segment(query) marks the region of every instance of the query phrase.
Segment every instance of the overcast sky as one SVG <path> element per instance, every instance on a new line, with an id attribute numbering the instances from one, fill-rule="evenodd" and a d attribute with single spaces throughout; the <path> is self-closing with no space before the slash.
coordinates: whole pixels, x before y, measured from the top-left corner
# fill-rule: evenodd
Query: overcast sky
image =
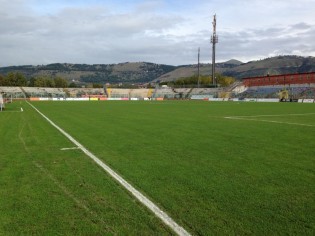
<path id="1" fill-rule="evenodd" d="M 217 61 L 225 61 L 231 59 L 237 59 L 245 62 L 278 55 L 286 55 L 315 56 L 315 0 L 186 0 L 81 0 L 0 0 L 0 67 L 14 65 L 37 65 L 53 63 L 74 63 L 101 64 L 142 61 L 174 65 L 179 65 L 196 63 L 198 47 L 201 47 L 201 62 L 206 63 L 211 62 L 211 52 L 210 37 L 212 33 L 213 14 L 217 14 L 217 32 L 219 39 L 217 46 Z"/>

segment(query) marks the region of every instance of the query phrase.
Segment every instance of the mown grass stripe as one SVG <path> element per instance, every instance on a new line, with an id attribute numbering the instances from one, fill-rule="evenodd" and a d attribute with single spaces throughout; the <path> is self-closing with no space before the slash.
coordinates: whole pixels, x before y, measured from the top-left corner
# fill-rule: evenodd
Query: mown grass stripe
<path id="1" fill-rule="evenodd" d="M 28 104 L 45 119 L 54 127 L 59 131 L 78 147 L 89 157 L 96 163 L 101 167 L 112 177 L 119 183 L 127 190 L 138 200 L 145 206 L 150 210 L 176 233 L 179 235 L 190 235 L 184 228 L 179 225 L 169 216 L 163 211 L 155 204 L 136 189 L 123 178 L 119 175 L 107 165 L 98 158 L 81 144 L 70 135 L 52 121 L 46 116 L 37 109 L 37 108 L 27 101 Z"/>

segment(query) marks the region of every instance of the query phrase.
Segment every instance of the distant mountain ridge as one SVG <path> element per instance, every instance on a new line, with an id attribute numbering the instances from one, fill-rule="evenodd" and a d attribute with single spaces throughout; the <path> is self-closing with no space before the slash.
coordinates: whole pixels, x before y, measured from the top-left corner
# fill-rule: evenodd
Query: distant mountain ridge
<path id="1" fill-rule="evenodd" d="M 216 64 L 216 72 L 222 74 L 226 76 L 231 76 L 239 79 L 256 76 L 273 75 L 294 73 L 315 72 L 315 57 L 286 56 L 278 56 L 256 61 L 252 61 L 245 63 L 235 60 L 230 60 L 226 62 Z M 154 81 L 161 82 L 172 81 L 180 78 L 192 76 L 197 74 L 197 65 L 188 65 L 190 66 L 179 67 L 172 71 L 161 76 Z M 200 64 L 200 75 L 211 75 L 212 71 L 211 64 Z"/>
<path id="2" fill-rule="evenodd" d="M 67 79 L 69 81 L 76 81 L 86 83 L 119 83 L 123 82 L 134 83 L 142 83 L 149 82 L 158 77 L 175 69 L 175 66 L 141 62 L 132 63 L 126 62 L 127 63 L 111 64 L 96 64 L 92 65 L 82 64 L 57 63 L 45 65 L 34 66 L 30 65 L 22 66 L 0 67 L 0 74 L 4 75 L 10 72 L 19 72 L 23 74 L 28 78 L 40 76 L 56 77 L 57 76 Z"/>
<path id="3" fill-rule="evenodd" d="M 242 78 L 254 76 L 263 76 L 268 74 L 272 75 L 293 73 L 315 72 L 315 57 L 286 56 L 276 56 L 278 57 L 273 57 L 257 61 L 253 61 L 246 63 L 240 65 L 232 70 L 228 70 L 224 72 L 226 75 L 230 75 L 238 78 Z"/>
<path id="4" fill-rule="evenodd" d="M 197 74 L 197 65 L 190 65 L 176 66 L 143 62 L 127 62 L 116 64 L 93 64 L 95 65 L 80 64 L 58 63 L 46 65 L 34 66 L 30 65 L 22 66 L 0 67 L 0 74 L 5 75 L 10 72 L 18 72 L 22 73 L 28 78 L 39 76 L 47 76 L 52 77 L 59 76 L 69 81 L 77 81 L 83 83 L 141 83 L 158 82 L 173 81 L 180 78 L 189 77 Z M 216 63 L 216 72 L 239 79 L 247 77 L 257 76 L 293 73 L 315 72 L 315 57 L 285 56 L 278 56 L 261 60 L 244 63 L 234 59 L 221 63 Z M 203 75 L 211 75 L 211 64 L 200 64 L 200 73 Z"/>

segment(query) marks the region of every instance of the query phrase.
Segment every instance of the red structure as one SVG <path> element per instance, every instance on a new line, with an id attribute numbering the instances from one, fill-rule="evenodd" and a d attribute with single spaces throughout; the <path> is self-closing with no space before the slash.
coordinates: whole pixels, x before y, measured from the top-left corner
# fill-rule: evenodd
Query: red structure
<path id="1" fill-rule="evenodd" d="M 257 77 L 243 78 L 243 84 L 248 87 L 257 86 L 270 86 L 281 85 L 302 84 L 311 84 L 311 83 L 315 84 L 315 72 L 311 72 L 307 73 L 290 74 L 278 75 L 270 75 Z"/>

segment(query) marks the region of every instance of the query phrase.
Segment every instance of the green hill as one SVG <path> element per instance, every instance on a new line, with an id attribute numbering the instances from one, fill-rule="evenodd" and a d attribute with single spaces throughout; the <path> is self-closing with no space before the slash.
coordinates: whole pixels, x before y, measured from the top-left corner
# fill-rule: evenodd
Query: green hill
<path id="1" fill-rule="evenodd" d="M 59 76 L 71 81 L 77 81 L 83 83 L 139 83 L 158 82 L 173 81 L 182 78 L 188 77 L 197 74 L 197 65 L 188 65 L 176 66 L 141 62 L 133 63 L 127 62 L 116 64 L 96 64 L 92 65 L 82 64 L 78 64 L 58 63 L 46 65 L 32 66 L 33 65 L 4 67 L 0 67 L 0 74 L 5 75 L 10 72 L 19 72 L 23 74 L 28 78 L 39 76 L 45 76 L 52 77 Z M 279 74 L 294 73 L 311 72 L 315 71 L 315 57 L 285 56 L 278 56 L 276 57 L 268 58 L 261 60 L 244 63 L 234 59 L 224 62 L 216 64 L 216 72 L 239 79 L 253 76 L 274 75 Z M 212 75 L 211 64 L 200 64 L 200 71 L 201 75 Z"/>
<path id="2" fill-rule="evenodd" d="M 235 77 L 236 79 L 240 79 L 253 76 L 261 76 L 269 74 L 272 75 L 292 73 L 296 73 L 311 72 L 315 71 L 315 57 L 284 56 L 277 56 L 279 57 L 274 57 L 256 61 L 252 61 L 245 63 L 240 62 L 236 60 L 232 60 L 225 62 L 216 64 L 216 72 L 223 74 L 223 75 Z M 154 81 L 158 81 L 162 82 L 167 81 L 172 81 L 180 78 L 187 77 L 197 74 L 197 65 L 190 65 L 188 66 L 179 67 L 172 71 L 159 77 Z M 212 64 L 200 64 L 200 71 L 201 75 L 212 75 Z"/>
<path id="3" fill-rule="evenodd" d="M 18 66 L 4 67 L 0 68 L 0 74 L 4 75 L 10 72 L 19 72 L 23 74 L 28 78 L 40 76 L 45 76 L 52 77 L 59 76 L 71 81 L 76 81 L 86 83 L 107 83 L 105 82 L 114 83 L 140 83 L 149 82 L 160 76 L 173 70 L 177 67 L 173 66 L 142 62 L 136 63 L 130 63 L 113 64 L 96 64 L 92 65 L 82 64 L 76 64 L 60 63 L 38 66 Z"/>

